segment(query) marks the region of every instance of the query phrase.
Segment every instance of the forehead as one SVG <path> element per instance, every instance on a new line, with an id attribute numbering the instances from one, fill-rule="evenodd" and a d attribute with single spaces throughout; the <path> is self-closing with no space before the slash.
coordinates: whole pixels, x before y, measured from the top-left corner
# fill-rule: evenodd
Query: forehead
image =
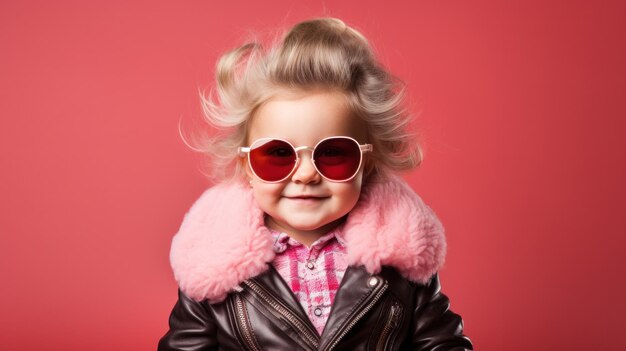
<path id="1" fill-rule="evenodd" d="M 341 135 L 353 137 L 360 142 L 364 142 L 365 136 L 365 128 L 363 122 L 349 110 L 345 94 L 337 92 L 319 91 L 321 92 L 310 92 L 299 94 L 281 94 L 271 99 L 259 107 L 251 121 L 248 132 L 248 143 L 260 138 L 270 138 L 274 137 L 286 139 L 297 146 L 303 145 L 312 146 L 325 137 Z"/>

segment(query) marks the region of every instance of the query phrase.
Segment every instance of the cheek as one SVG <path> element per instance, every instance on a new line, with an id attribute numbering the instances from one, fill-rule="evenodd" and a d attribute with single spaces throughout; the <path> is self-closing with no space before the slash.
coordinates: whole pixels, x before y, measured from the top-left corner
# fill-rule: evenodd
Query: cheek
<path id="1" fill-rule="evenodd" d="M 253 194 L 257 202 L 262 209 L 266 209 L 267 207 L 275 205 L 279 200 L 281 196 L 282 190 L 282 186 L 275 184 L 255 183 L 253 186 Z"/>
<path id="2" fill-rule="evenodd" d="M 350 194 L 347 194 L 350 199 L 356 203 L 359 199 L 362 188 L 363 182 L 363 169 L 361 169 L 357 175 L 355 177 L 350 183 L 345 185 L 349 185 L 347 192 Z"/>
<path id="3" fill-rule="evenodd" d="M 354 182 L 356 183 L 345 184 L 340 188 L 336 189 L 335 193 L 340 200 L 340 206 L 345 210 L 351 210 L 357 202 L 360 196 L 361 188 L 361 182 Z"/>

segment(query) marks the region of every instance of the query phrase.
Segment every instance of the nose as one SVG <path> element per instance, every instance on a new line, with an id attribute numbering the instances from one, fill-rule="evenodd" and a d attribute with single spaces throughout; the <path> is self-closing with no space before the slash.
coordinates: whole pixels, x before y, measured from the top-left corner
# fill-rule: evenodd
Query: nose
<path id="1" fill-rule="evenodd" d="M 314 166 L 311 158 L 310 153 L 302 153 L 296 166 L 296 170 L 294 172 L 292 176 L 292 181 L 296 183 L 301 183 L 306 184 L 313 183 L 317 183 L 321 181 L 321 175 L 317 171 Z"/>

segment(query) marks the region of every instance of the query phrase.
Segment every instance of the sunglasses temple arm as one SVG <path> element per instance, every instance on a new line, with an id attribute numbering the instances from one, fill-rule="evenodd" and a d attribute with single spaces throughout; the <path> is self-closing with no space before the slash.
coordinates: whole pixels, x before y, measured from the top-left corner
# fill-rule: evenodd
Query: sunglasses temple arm
<path id="1" fill-rule="evenodd" d="M 369 144 L 363 144 L 365 145 L 360 145 L 360 147 L 361 151 L 365 152 L 369 152 L 373 151 L 373 145 Z"/>
<path id="2" fill-rule="evenodd" d="M 250 147 L 239 147 L 238 149 L 238 153 L 239 157 L 243 157 L 250 152 Z"/>

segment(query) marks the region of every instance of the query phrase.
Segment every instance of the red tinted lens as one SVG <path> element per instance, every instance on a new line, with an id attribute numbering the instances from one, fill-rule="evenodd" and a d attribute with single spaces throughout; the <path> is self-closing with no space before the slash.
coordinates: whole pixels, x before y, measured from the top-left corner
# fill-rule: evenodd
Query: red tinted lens
<path id="1" fill-rule="evenodd" d="M 360 165 L 361 157 L 360 147 L 356 141 L 346 138 L 333 138 L 325 140 L 316 146 L 313 156 L 315 161 L 315 165 L 322 175 L 329 179 L 339 181 L 348 179 L 355 175 Z"/>
<path id="2" fill-rule="evenodd" d="M 252 145 L 249 155 L 251 168 L 258 177 L 266 181 L 278 181 L 284 179 L 294 168 L 296 160 L 296 155 L 292 146 L 285 141 L 277 140 L 262 140 Z"/>

